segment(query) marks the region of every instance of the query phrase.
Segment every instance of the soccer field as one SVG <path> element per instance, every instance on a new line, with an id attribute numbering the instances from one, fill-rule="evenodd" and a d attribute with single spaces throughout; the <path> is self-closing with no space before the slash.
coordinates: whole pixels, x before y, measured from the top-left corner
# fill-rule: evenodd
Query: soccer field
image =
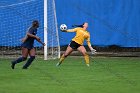
<path id="1" fill-rule="evenodd" d="M 55 66 L 59 59 L 55 60 L 45 61 L 42 59 L 36 59 L 33 63 L 29 69 L 25 70 L 21 69 L 24 62 L 20 64 L 17 64 L 14 70 L 10 68 L 10 61 L 12 60 L 8 60 L 0 59 L 0 93 L 140 93 L 140 58 L 130 57 L 131 58 L 125 57 L 95 57 L 90 60 L 91 61 L 91 65 L 92 66 L 88 67 L 85 65 L 83 57 L 68 57 L 60 67 Z"/>

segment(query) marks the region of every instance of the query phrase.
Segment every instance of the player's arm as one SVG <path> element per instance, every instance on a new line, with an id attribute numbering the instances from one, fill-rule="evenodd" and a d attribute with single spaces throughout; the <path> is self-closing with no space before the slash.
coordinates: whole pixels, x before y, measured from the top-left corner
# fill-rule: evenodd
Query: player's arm
<path id="1" fill-rule="evenodd" d="M 77 30 L 77 28 L 72 29 L 62 30 L 60 31 L 64 32 L 76 32 Z"/>
<path id="2" fill-rule="evenodd" d="M 96 52 L 96 50 L 92 48 L 90 41 L 90 37 L 88 38 L 87 38 L 86 42 L 87 40 L 87 44 L 89 48 L 90 49 L 92 54 L 95 54 Z"/>
<path id="3" fill-rule="evenodd" d="M 21 43 L 22 41 L 23 43 L 27 40 L 28 36 L 26 35 L 25 37 L 21 39 Z"/>
<path id="4" fill-rule="evenodd" d="M 28 32 L 27 33 L 27 37 L 31 37 L 37 39 L 35 38 L 39 38 L 37 36 L 32 34 Z"/>
<path id="5" fill-rule="evenodd" d="M 43 43 L 39 37 L 36 39 L 40 44 L 42 44 L 44 47 L 46 44 L 44 42 Z"/>
<path id="6" fill-rule="evenodd" d="M 26 34 L 25 37 L 20 40 L 24 43 L 28 38 L 27 33 Z M 27 30 L 27 32 L 30 30 L 30 26 Z"/>
<path id="7" fill-rule="evenodd" d="M 27 36 L 34 38 L 40 43 L 44 46 L 45 46 L 45 43 L 42 42 L 38 36 L 32 34 L 31 35 L 28 31 Z"/>

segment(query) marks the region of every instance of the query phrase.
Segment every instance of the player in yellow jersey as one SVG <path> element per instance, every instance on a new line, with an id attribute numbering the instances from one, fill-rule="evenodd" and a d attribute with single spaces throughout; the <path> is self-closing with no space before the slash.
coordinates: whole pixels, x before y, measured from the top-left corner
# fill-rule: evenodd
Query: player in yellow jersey
<path id="1" fill-rule="evenodd" d="M 83 47 L 84 40 L 86 40 L 89 48 L 91 50 L 92 54 L 94 54 L 96 50 L 92 48 L 90 41 L 90 34 L 87 30 L 88 26 L 88 23 L 86 22 L 81 25 L 76 25 L 76 28 L 72 29 L 64 30 L 61 31 L 66 32 L 76 32 L 76 35 L 72 40 L 68 46 L 66 50 L 62 56 L 61 55 L 60 61 L 55 65 L 58 66 L 59 66 L 68 55 L 75 49 L 76 49 L 82 53 L 85 59 L 85 62 L 88 67 L 89 65 L 89 55 L 88 55 L 86 50 L 84 46 Z"/>

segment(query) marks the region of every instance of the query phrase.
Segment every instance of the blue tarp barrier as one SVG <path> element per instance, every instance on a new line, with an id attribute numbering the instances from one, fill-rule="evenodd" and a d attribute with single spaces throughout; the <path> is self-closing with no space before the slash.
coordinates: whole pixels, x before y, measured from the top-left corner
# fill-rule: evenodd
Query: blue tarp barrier
<path id="1" fill-rule="evenodd" d="M 91 35 L 91 41 L 93 45 L 101 46 L 116 45 L 123 47 L 140 47 L 140 0 L 56 0 L 56 6 L 58 22 L 60 24 L 64 23 L 68 25 L 68 28 L 71 28 L 71 25 L 74 24 L 81 24 L 84 22 L 88 22 L 89 24 L 88 32 L 89 31 Z M 71 39 L 74 35 L 75 34 L 60 32 L 60 41 L 64 41 L 66 42 L 61 42 L 62 45 L 68 44 Z"/>
<path id="2" fill-rule="evenodd" d="M 104 46 L 115 45 L 123 47 L 140 47 L 140 0 L 55 0 L 57 20 L 58 20 L 58 28 L 61 24 L 65 23 L 68 27 L 68 28 L 72 28 L 71 25 L 76 24 L 81 24 L 84 22 L 88 22 L 89 26 L 88 31 L 90 32 L 91 36 L 91 41 L 92 45 L 100 46 Z M 26 15 L 19 16 L 21 12 L 28 12 L 28 7 L 31 7 L 31 5 L 25 5 L 27 10 L 25 11 L 25 9 L 23 8 L 24 11 L 21 10 L 24 5 L 20 6 L 15 7 L 12 13 L 18 12 L 14 16 L 13 18 L 4 16 L 0 15 L 0 22 L 1 27 L 2 27 L 5 21 L 3 21 L 5 17 L 6 17 L 6 20 L 15 20 L 15 18 L 25 18 L 20 20 L 20 21 L 24 20 L 22 21 L 28 21 L 23 19 L 28 19 L 29 24 L 32 17 L 32 15 Z M 70 40 L 75 36 L 75 33 L 66 33 L 59 31 L 60 45 L 65 45 L 69 44 Z M 32 8 L 37 8 L 41 9 L 42 12 L 37 12 L 36 15 L 41 15 L 33 18 L 35 18 L 40 20 L 41 22 L 41 26 L 43 26 L 43 2 L 41 7 L 41 5 L 36 5 Z M 11 0 L 5 1 L 6 0 L 1 0 L 0 2 L 0 6 L 11 4 L 20 3 L 22 0 Z M 1 36 L 3 32 L 7 31 L 12 28 L 6 28 L 6 27 L 2 30 L 0 30 L 0 34 Z M 25 30 L 30 25 L 28 24 L 24 27 L 22 23 L 22 26 L 16 28 L 19 28 Z M 1 41 L 4 39 L 0 39 L 0 46 L 2 46 L 3 42 L 7 42 L 5 41 Z M 17 45 L 18 47 L 19 43 L 20 42 L 16 41 L 15 40 L 14 46 Z M 6 12 L 1 8 L 0 9 L 0 14 L 2 14 L 2 12 Z M 43 27 L 39 29 L 39 30 L 43 32 Z M 17 35 L 15 35 L 20 38 L 22 37 Z M 29 0 L 24 0 L 22 1 L 31 1 Z M 37 2 L 41 0 L 35 0 Z M 43 39 L 43 35 L 39 35 L 42 37 Z M 9 44 L 5 43 L 3 44 L 7 45 Z M 11 26 L 9 27 L 12 27 L 12 24 L 10 24 Z M 6 11 L 10 11 L 12 10 L 8 10 Z M 19 24 L 18 21 L 17 24 Z"/>

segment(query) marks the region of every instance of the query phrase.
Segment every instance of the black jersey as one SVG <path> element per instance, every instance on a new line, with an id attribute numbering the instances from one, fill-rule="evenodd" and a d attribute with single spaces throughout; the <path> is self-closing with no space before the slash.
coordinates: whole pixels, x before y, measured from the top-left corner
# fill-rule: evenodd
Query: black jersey
<path id="1" fill-rule="evenodd" d="M 34 47 L 34 42 L 35 38 L 31 37 L 28 37 L 26 41 L 24 43 L 23 42 L 21 46 L 26 48 L 31 49 Z M 37 34 L 37 28 L 31 27 L 28 31 L 28 33 L 35 35 Z"/>

